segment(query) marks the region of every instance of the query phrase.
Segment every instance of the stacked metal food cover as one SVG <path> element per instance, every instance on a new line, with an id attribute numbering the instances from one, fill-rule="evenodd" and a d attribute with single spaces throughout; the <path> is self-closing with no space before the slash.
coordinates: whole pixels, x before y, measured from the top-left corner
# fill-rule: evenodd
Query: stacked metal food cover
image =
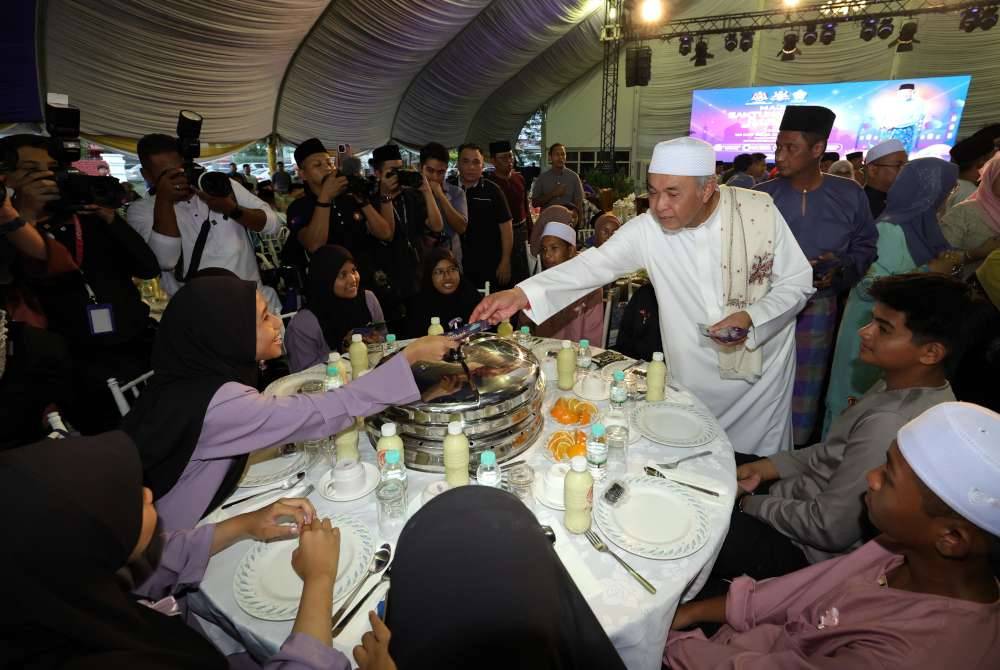
<path id="1" fill-rule="evenodd" d="M 405 446 L 405 460 L 407 467 L 425 471 L 444 472 L 443 444 L 449 421 L 461 421 L 470 443 L 472 463 L 478 463 L 480 452 L 494 450 L 500 463 L 519 455 L 534 442 L 544 426 L 541 408 L 544 395 L 544 382 L 537 360 L 531 352 L 510 340 L 490 333 L 474 336 L 460 346 L 456 360 L 416 363 L 411 367 L 422 396 L 420 400 L 407 405 L 391 407 L 366 419 L 366 427 L 373 445 L 377 442 L 383 422 L 394 422 Z"/>

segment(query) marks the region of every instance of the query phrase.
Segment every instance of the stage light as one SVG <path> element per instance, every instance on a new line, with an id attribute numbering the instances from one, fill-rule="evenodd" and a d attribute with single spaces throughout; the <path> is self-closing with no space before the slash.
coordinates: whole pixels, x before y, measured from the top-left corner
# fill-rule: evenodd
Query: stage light
<path id="1" fill-rule="evenodd" d="M 862 22 L 862 27 L 860 33 L 860 38 L 865 41 L 869 41 L 873 39 L 876 33 L 876 26 L 877 22 L 875 18 L 865 18 Z"/>
<path id="2" fill-rule="evenodd" d="M 740 37 L 740 41 L 739 45 L 741 50 L 744 52 L 748 52 L 753 46 L 754 38 L 754 33 L 751 31 L 743 31 Z"/>
<path id="3" fill-rule="evenodd" d="M 808 23 L 803 36 L 803 43 L 807 45 L 811 45 L 815 43 L 818 38 L 817 25 L 814 23 Z"/>
<path id="4" fill-rule="evenodd" d="M 797 48 L 798 37 L 797 33 L 787 33 L 784 37 L 782 49 L 777 54 L 781 59 L 783 61 L 790 61 L 794 60 L 796 55 L 800 55 L 801 51 Z"/>
<path id="5" fill-rule="evenodd" d="M 884 40 L 889 38 L 892 34 L 894 30 L 893 20 L 890 16 L 882 19 L 878 27 L 877 32 L 879 38 Z"/>
<path id="6" fill-rule="evenodd" d="M 985 31 L 990 29 L 996 25 L 998 20 L 998 7 L 990 7 L 985 10 L 979 23 L 980 28 Z"/>
<path id="7" fill-rule="evenodd" d="M 784 6 L 789 9 L 792 9 L 799 5 L 799 0 L 784 0 Z"/>
<path id="8" fill-rule="evenodd" d="M 714 58 L 714 55 L 708 52 L 708 43 L 701 39 L 698 42 L 695 46 L 695 55 L 689 60 L 693 61 L 695 66 L 703 66 L 707 65 L 707 58 Z"/>
<path id="9" fill-rule="evenodd" d="M 608 8 L 608 20 L 612 22 L 617 21 L 617 9 L 614 5 Z"/>
<path id="10" fill-rule="evenodd" d="M 822 30 L 820 36 L 820 42 L 825 45 L 831 44 L 834 40 L 836 36 L 836 23 L 831 21 L 823 24 Z"/>
<path id="11" fill-rule="evenodd" d="M 737 36 L 735 32 L 732 32 L 725 35 L 724 42 L 724 46 L 726 50 L 732 52 L 737 48 L 738 44 Z"/>
<path id="12" fill-rule="evenodd" d="M 644 0 L 640 6 L 640 17 L 643 22 L 648 23 L 654 23 L 660 20 L 663 15 L 663 4 L 662 0 Z"/>
<path id="13" fill-rule="evenodd" d="M 980 24 L 982 13 L 982 9 L 979 7 L 972 7 L 963 11 L 961 15 L 960 25 L 960 29 L 970 33 L 976 29 Z"/>
<path id="14" fill-rule="evenodd" d="M 897 53 L 909 52 L 913 51 L 913 44 L 921 41 L 914 39 L 917 31 L 917 26 L 916 22 L 911 21 L 903 24 L 896 40 L 889 44 L 889 48 L 895 47 Z"/>
<path id="15" fill-rule="evenodd" d="M 691 51 L 692 39 L 691 35 L 681 35 L 679 42 L 679 54 L 683 56 L 689 55 Z"/>

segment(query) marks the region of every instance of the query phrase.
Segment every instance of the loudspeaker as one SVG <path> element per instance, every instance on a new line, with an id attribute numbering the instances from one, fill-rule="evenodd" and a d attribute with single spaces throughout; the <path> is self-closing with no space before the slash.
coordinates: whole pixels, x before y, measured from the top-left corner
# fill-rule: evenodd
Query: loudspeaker
<path id="1" fill-rule="evenodd" d="M 628 47 L 626 51 L 626 86 L 628 87 L 648 85 L 651 73 L 651 47 Z"/>

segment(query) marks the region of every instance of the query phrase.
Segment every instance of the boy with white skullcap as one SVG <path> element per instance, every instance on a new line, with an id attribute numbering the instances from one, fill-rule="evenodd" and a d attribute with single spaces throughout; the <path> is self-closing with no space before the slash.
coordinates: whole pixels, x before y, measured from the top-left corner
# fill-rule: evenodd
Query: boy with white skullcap
<path id="1" fill-rule="evenodd" d="M 883 534 L 849 555 L 823 562 L 786 576 L 759 582 L 742 576 L 732 583 L 728 595 L 679 607 L 672 627 L 676 630 L 700 622 L 727 623 L 709 640 L 699 631 L 670 633 L 663 661 L 672 669 L 735 667 L 746 668 L 897 668 L 910 670 L 940 668 L 1000 668 L 1000 590 L 989 561 L 996 558 L 1000 528 L 1000 414 L 969 403 L 954 402 L 937 405 L 902 427 L 888 450 L 886 463 L 868 473 L 867 516 Z"/>

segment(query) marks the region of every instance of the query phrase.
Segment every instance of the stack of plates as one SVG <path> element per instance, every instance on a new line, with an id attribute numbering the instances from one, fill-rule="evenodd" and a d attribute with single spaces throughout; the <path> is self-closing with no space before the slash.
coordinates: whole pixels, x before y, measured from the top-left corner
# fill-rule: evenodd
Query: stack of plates
<path id="1" fill-rule="evenodd" d="M 292 554 L 299 545 L 298 540 L 287 540 L 270 543 L 257 542 L 242 558 L 237 568 L 233 584 L 235 600 L 242 610 L 256 618 L 272 621 L 292 620 L 296 617 L 303 584 L 291 565 Z M 352 516 L 335 515 L 330 519 L 332 524 L 340 529 L 341 539 L 337 576 L 333 598 L 335 604 L 346 597 L 360 581 L 368 575 L 368 568 L 374 555 L 375 543 L 370 531 Z"/>
<path id="2" fill-rule="evenodd" d="M 710 537 L 709 515 L 701 501 L 688 489 L 669 480 L 639 475 L 630 475 L 621 480 L 628 493 L 613 507 L 602 496 L 596 497 L 593 516 L 599 527 L 614 544 L 631 553 L 651 559 L 678 559 L 693 554 L 704 546 Z"/>
<path id="3" fill-rule="evenodd" d="M 702 446 L 716 439 L 718 432 L 716 421 L 708 412 L 696 406 L 692 406 L 669 401 L 663 401 L 643 404 L 633 412 L 633 425 L 642 435 L 655 442 L 669 446 L 685 448 Z"/>

